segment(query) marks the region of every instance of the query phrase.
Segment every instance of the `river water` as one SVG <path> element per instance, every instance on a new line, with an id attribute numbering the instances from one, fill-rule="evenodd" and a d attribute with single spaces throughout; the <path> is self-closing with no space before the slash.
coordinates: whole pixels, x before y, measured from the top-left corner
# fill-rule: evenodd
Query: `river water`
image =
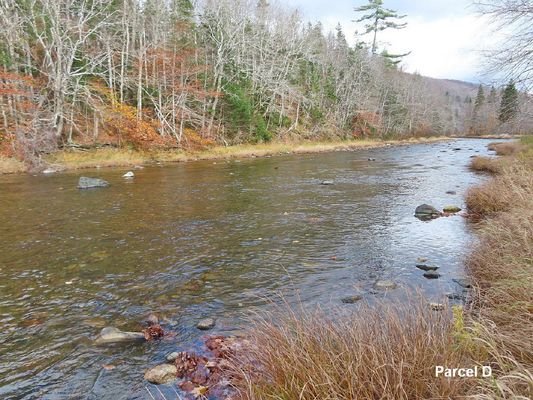
<path id="1" fill-rule="evenodd" d="M 431 300 L 443 302 L 444 293 L 458 289 L 451 279 L 463 276 L 462 260 L 473 236 L 462 215 L 423 222 L 412 216 L 418 204 L 463 206 L 463 196 L 467 188 L 481 179 L 467 170 L 470 156 L 486 154 L 487 140 L 458 140 L 453 142 L 232 161 L 202 161 L 163 166 L 153 165 L 137 171 L 133 181 L 121 178 L 126 169 L 110 169 L 56 174 L 49 176 L 14 175 L 0 177 L 0 399 L 151 399 L 142 376 L 147 367 L 163 361 L 167 352 L 191 349 L 204 334 L 194 327 L 202 317 L 215 317 L 218 323 L 212 333 L 231 333 L 246 327 L 250 311 L 266 309 L 281 291 L 288 303 L 302 302 L 306 307 L 357 307 L 340 302 L 347 295 L 361 292 L 368 301 L 376 295 L 371 288 L 378 279 L 390 279 L 405 287 L 420 288 Z M 141 321 L 151 310 L 161 314 L 164 329 L 177 334 L 169 340 L 140 344 L 98 347 L 91 341 L 103 326 L 111 325 L 126 330 L 139 330 Z M 102 177 L 112 183 L 110 188 L 82 191 L 76 188 L 79 175 Z M 419 256 L 440 267 L 441 279 L 429 280 L 414 265 Z M 322 180 L 334 180 L 333 186 L 320 185 Z"/>

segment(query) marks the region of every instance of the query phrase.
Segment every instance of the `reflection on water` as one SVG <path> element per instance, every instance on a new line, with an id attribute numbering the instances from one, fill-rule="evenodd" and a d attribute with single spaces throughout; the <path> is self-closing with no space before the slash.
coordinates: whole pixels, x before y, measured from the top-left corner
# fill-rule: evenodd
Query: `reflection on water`
<path id="1" fill-rule="evenodd" d="M 452 278 L 462 275 L 461 260 L 470 234 L 461 216 L 422 222 L 412 216 L 417 204 L 462 205 L 464 190 L 478 179 L 466 169 L 471 154 L 485 153 L 486 140 L 462 140 L 449 143 L 236 161 L 198 162 L 139 170 L 132 182 L 122 179 L 123 169 L 82 172 L 111 181 L 111 188 L 83 191 L 75 189 L 80 172 L 43 176 L 0 176 L 0 323 L 0 398 L 83 398 L 98 399 L 147 398 L 141 373 L 149 364 L 162 361 L 167 352 L 194 346 L 202 335 L 194 327 L 199 319 L 208 316 L 217 318 L 216 332 L 229 332 L 241 329 L 250 310 L 267 308 L 268 300 L 281 290 L 289 302 L 302 301 L 305 306 L 350 307 L 340 302 L 341 297 L 360 292 L 371 300 L 373 284 L 379 279 L 392 279 L 404 286 L 419 287 L 437 301 L 454 288 Z M 170 341 L 140 345 L 96 348 L 90 340 L 106 324 L 135 331 L 144 315 L 153 310 L 164 315 L 164 327 L 178 334 Z M 428 281 L 415 266 L 417 257 L 425 257 L 440 267 L 441 279 Z M 322 180 L 334 180 L 333 186 L 319 185 Z M 101 368 L 106 363 L 117 367 L 111 370 Z M 452 189 L 457 195 L 445 194 Z"/>

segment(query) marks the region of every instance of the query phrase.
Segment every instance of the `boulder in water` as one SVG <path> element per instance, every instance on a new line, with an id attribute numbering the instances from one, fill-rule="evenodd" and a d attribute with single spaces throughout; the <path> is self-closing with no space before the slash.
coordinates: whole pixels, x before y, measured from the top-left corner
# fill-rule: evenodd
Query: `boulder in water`
<path id="1" fill-rule="evenodd" d="M 144 378 L 149 382 L 155 384 L 166 384 L 172 382 L 177 379 L 177 367 L 172 364 L 161 364 L 149 369 L 145 373 Z"/>
<path id="2" fill-rule="evenodd" d="M 325 185 L 326 186 L 330 185 L 334 185 L 334 182 L 331 180 L 325 180 L 321 182 L 321 185 Z"/>
<path id="3" fill-rule="evenodd" d="M 102 330 L 95 340 L 95 344 L 99 345 L 106 344 L 119 343 L 134 342 L 138 341 L 140 342 L 146 340 L 144 334 L 140 332 L 126 332 L 122 331 L 117 328 L 113 327 L 107 327 L 102 329 Z"/>
<path id="4" fill-rule="evenodd" d="M 430 205 L 426 204 L 421 204 L 423 205 L 418 206 L 415 211 L 415 216 L 420 219 L 424 220 L 437 218 L 442 215 L 440 211 L 439 211 L 434 207 Z"/>
<path id="5" fill-rule="evenodd" d="M 203 330 L 208 330 L 214 327 L 215 325 L 215 320 L 212 318 L 205 318 L 198 322 L 197 327 L 198 329 Z"/>
<path id="6" fill-rule="evenodd" d="M 416 267 L 422 270 L 427 271 L 435 271 L 440 268 L 437 266 L 432 266 L 425 264 L 416 264 Z"/>
<path id="7" fill-rule="evenodd" d="M 350 295 L 352 296 L 348 296 L 341 299 L 342 303 L 349 304 L 353 304 L 361 300 L 363 296 L 359 295 Z"/>
<path id="8" fill-rule="evenodd" d="M 436 279 L 440 278 L 441 275 L 435 271 L 428 271 L 423 274 L 424 277 L 428 279 Z"/>
<path id="9" fill-rule="evenodd" d="M 125 178 L 133 178 L 135 176 L 134 172 L 130 171 L 129 171 L 122 176 Z"/>
<path id="10" fill-rule="evenodd" d="M 106 181 L 102 179 L 96 178 L 84 177 L 80 177 L 79 180 L 78 185 L 78 189 L 85 189 L 96 188 L 107 187 L 111 185 Z"/>

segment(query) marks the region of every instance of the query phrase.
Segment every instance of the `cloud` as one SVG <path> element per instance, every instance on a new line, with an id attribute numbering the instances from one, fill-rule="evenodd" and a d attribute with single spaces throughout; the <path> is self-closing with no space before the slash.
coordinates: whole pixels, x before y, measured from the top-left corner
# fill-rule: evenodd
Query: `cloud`
<path id="1" fill-rule="evenodd" d="M 469 0 L 440 0 L 424 1 L 390 0 L 385 2 L 385 7 L 398 10 L 399 14 L 407 14 L 408 27 L 402 30 L 387 30 L 378 35 L 378 40 L 392 53 L 412 52 L 404 61 L 404 70 L 411 72 L 418 72 L 424 75 L 433 77 L 475 81 L 479 80 L 483 62 L 481 53 L 491 41 L 491 35 L 486 20 L 475 15 Z M 342 25 L 346 36 L 350 43 L 354 44 L 356 40 L 355 31 L 363 29 L 352 21 L 358 17 L 353 10 L 355 6 L 366 3 L 366 1 L 340 0 L 330 2 L 318 0 L 289 0 L 285 3 L 298 7 L 308 19 L 322 22 L 326 31 L 333 30 L 338 23 Z M 370 35 L 359 39 L 371 40 Z"/>

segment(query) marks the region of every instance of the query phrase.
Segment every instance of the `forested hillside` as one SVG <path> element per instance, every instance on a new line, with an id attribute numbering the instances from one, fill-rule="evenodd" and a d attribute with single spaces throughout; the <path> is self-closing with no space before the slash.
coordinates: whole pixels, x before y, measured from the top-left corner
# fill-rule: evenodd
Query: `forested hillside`
<path id="1" fill-rule="evenodd" d="M 350 46 L 340 26 L 335 32 L 326 32 L 320 24 L 308 24 L 295 10 L 270 4 L 264 0 L 204 0 L 194 5 L 188 0 L 0 0 L 0 144 L 2 152 L 31 161 L 39 153 L 53 151 L 56 147 L 99 144 L 127 145 L 137 148 L 196 148 L 216 144 L 230 144 L 271 140 L 406 136 L 413 135 L 512 132 L 526 131 L 532 122 L 522 116 L 531 115 L 528 97 L 519 93 L 510 119 L 499 118 L 502 88 L 483 87 L 484 95 L 480 97 L 477 86 L 457 82 L 436 80 L 405 73 L 387 57 L 372 53 L 363 42 Z"/>

